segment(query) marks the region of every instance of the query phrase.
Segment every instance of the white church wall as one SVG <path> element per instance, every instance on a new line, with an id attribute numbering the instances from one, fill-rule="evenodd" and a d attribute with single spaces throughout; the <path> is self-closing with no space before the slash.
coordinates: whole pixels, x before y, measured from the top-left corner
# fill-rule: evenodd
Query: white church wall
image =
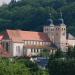
<path id="1" fill-rule="evenodd" d="M 26 50 L 26 54 L 27 56 L 31 56 L 31 49 L 29 48 L 27 49 Z"/>
<path id="2" fill-rule="evenodd" d="M 69 46 L 73 46 L 74 48 L 75 44 L 75 40 L 67 40 L 68 47 Z"/>
<path id="3" fill-rule="evenodd" d="M 32 48 L 34 49 L 28 48 L 26 50 L 26 55 L 29 56 L 35 56 L 39 54 L 41 50 L 42 49 L 36 49 Z"/>
<path id="4" fill-rule="evenodd" d="M 51 43 L 50 42 L 38 41 L 24 41 L 24 45 L 40 45 L 41 46 L 46 45 L 50 45 Z"/>
<path id="5" fill-rule="evenodd" d="M 39 43 L 41 42 L 37 41 L 37 45 L 41 44 Z"/>
<path id="6" fill-rule="evenodd" d="M 24 50 L 24 46 L 28 45 L 32 45 L 43 46 L 48 46 L 52 43 L 48 42 L 38 41 L 25 41 L 21 43 L 13 43 L 12 46 L 13 50 L 12 48 L 12 55 L 15 56 L 19 56 L 28 55 L 26 56 L 33 55 L 38 55 L 39 54 L 41 49 L 33 49 L 33 53 L 31 50 L 31 48 L 25 49 Z"/>
<path id="7" fill-rule="evenodd" d="M 13 43 L 13 56 L 23 56 L 23 49 L 24 43 Z"/>

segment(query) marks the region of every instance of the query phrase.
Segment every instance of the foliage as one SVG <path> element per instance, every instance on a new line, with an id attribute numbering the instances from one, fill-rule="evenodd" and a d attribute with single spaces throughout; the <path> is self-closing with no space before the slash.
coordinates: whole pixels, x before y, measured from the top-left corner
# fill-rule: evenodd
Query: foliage
<path id="1" fill-rule="evenodd" d="M 75 47 L 69 47 L 67 52 L 66 55 L 68 58 L 75 58 Z"/>
<path id="2" fill-rule="evenodd" d="M 17 59 L 13 58 L 15 59 L 11 62 L 9 59 L 4 58 L 0 58 L 0 75 L 39 75 L 39 74 L 40 71 L 38 67 L 36 66 L 38 65 L 32 62 L 27 59 L 21 59 L 23 58 Z M 44 75 L 42 74 L 40 74 L 40 75 Z"/>
<path id="3" fill-rule="evenodd" d="M 64 54 L 59 48 L 55 53 L 55 55 L 53 55 L 57 58 L 59 58 L 63 57 L 63 53 Z"/>
<path id="4" fill-rule="evenodd" d="M 50 53 L 51 52 L 47 49 L 43 49 L 40 54 L 40 56 L 48 58 L 46 57 L 49 57 Z"/>
<path id="5" fill-rule="evenodd" d="M 50 75 L 74 75 L 75 73 L 75 60 L 70 59 L 68 60 L 63 60 L 55 59 L 57 60 L 53 59 L 55 60 L 50 61 L 48 66 L 49 68 Z"/>
<path id="6" fill-rule="evenodd" d="M 52 13 L 52 17 L 55 21 L 57 19 L 59 14 L 59 10 L 61 9 L 63 13 L 63 17 L 65 20 L 65 22 L 68 26 L 68 31 L 69 31 L 74 34 L 75 34 L 75 33 L 73 33 L 75 29 L 75 25 L 74 27 L 75 21 L 75 17 L 74 19 L 75 15 L 75 8 L 74 10 L 75 6 L 75 1 L 73 0 L 20 0 L 16 2 L 17 1 L 13 0 L 10 2 L 11 3 L 7 5 L 5 4 L 0 7 L 0 30 L 2 31 L 6 29 L 18 29 L 29 30 L 42 31 L 42 27 L 47 24 L 47 23 L 49 16 L 50 11 Z"/>
<path id="7" fill-rule="evenodd" d="M 53 55 L 51 55 L 49 60 L 48 67 L 47 65 L 50 75 L 74 75 L 75 71 L 75 47 L 69 47 L 66 53 L 65 52 L 65 56 L 61 56 L 64 54 L 59 50 Z"/>

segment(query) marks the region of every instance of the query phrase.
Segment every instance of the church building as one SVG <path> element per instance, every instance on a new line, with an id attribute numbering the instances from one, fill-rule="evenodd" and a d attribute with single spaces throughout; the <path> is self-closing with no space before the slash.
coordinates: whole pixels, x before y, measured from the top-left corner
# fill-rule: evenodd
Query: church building
<path id="1" fill-rule="evenodd" d="M 65 29 L 67 29 L 65 23 L 64 24 L 64 19 L 62 17 L 62 12 L 61 14 L 61 18 L 59 19 L 58 20 L 58 24 L 56 25 L 53 24 L 53 20 L 51 19 L 49 19 L 50 23 L 48 26 L 44 26 L 43 31 L 43 32 L 47 34 L 50 39 L 50 40 L 53 44 L 57 46 L 57 48 L 63 50 L 61 51 L 66 52 L 68 47 L 70 46 L 73 47 L 75 46 L 75 37 L 71 34 L 66 32 L 68 31 Z"/>
<path id="2" fill-rule="evenodd" d="M 58 25 L 54 25 L 53 21 L 50 17 L 49 22 L 50 22 L 49 25 L 45 25 L 43 28 L 43 32 L 26 31 L 20 30 L 6 30 L 6 33 L 5 31 L 2 41 L 1 39 L 1 44 L 5 50 L 9 52 L 13 57 L 17 56 L 21 57 L 19 56 L 28 56 L 32 57 L 30 56 L 35 56 L 39 55 L 42 50 L 45 49 L 56 46 L 56 49 L 60 49 L 64 52 L 66 52 L 68 47 L 69 46 L 70 46 L 74 47 L 75 45 L 75 37 L 71 34 L 66 32 L 66 26 L 62 17 L 62 14 L 60 20 L 59 18 L 59 23 Z M 51 49 L 50 51 L 51 53 L 53 49 Z M 52 46 L 53 45 L 55 46 Z"/>

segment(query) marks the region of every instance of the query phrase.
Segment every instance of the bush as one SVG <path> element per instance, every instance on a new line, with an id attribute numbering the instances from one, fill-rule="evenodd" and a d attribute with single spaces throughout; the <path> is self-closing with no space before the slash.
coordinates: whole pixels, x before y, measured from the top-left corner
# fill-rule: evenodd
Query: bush
<path id="1" fill-rule="evenodd" d="M 48 67 L 50 75 L 74 75 L 75 73 L 75 60 L 69 59 L 70 60 L 65 60 L 55 59 L 50 61 L 49 60 L 49 64 Z"/>

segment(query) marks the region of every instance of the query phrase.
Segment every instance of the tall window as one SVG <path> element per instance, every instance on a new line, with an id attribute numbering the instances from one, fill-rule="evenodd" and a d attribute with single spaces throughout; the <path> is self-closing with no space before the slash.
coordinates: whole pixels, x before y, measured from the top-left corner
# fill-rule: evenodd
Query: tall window
<path id="1" fill-rule="evenodd" d="M 20 46 L 16 46 L 16 51 L 19 55 L 20 51 Z"/>
<path id="2" fill-rule="evenodd" d="M 33 49 L 31 49 L 31 52 L 33 52 Z"/>
<path id="3" fill-rule="evenodd" d="M 9 48 L 9 44 L 10 43 L 6 42 L 6 49 L 8 52 Z"/>
<path id="4" fill-rule="evenodd" d="M 39 51 L 39 49 L 37 49 L 37 54 Z"/>
<path id="5" fill-rule="evenodd" d="M 36 49 L 34 49 L 34 54 L 36 51 Z"/>

